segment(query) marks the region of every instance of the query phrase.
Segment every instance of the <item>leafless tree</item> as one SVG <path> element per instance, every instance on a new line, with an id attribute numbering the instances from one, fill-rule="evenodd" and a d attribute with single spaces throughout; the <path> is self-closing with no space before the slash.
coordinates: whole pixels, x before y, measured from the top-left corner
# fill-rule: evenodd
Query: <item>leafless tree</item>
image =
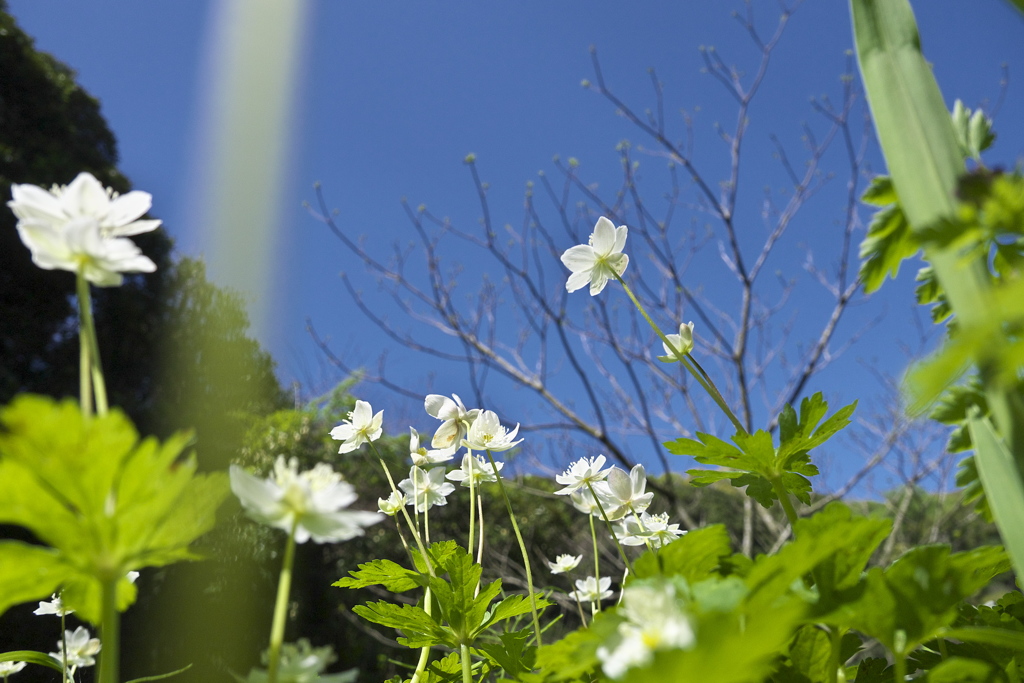
<path id="1" fill-rule="evenodd" d="M 487 185 L 472 154 L 465 159 L 480 202 L 480 227 L 463 228 L 423 207 L 404 206 L 419 243 L 378 254 L 337 222 L 322 188 L 317 185 L 314 212 L 390 296 L 402 322 L 380 314 L 346 275 L 343 286 L 366 317 L 403 349 L 461 367 L 473 389 L 472 403 L 501 410 L 509 386 L 529 390 L 538 398 L 536 414 L 522 419 L 525 430 L 552 438 L 526 440 L 540 462 L 543 450 L 607 454 L 626 467 L 655 457 L 666 472 L 675 468 L 661 443 L 667 439 L 723 428 L 714 407 L 676 364 L 659 363 L 660 344 L 637 311 L 613 285 L 600 296 L 567 295 L 559 256 L 566 248 L 585 241 L 598 215 L 629 226 L 630 266 L 624 277 L 666 333 L 692 317 L 696 322 L 697 356 L 710 371 L 745 427 L 774 429 L 780 409 L 809 392 L 810 380 L 854 343 L 863 329 L 835 333 L 859 291 L 855 248 L 862 222 L 858 200 L 866 181 L 865 155 L 873 134 L 850 56 L 837 98 L 812 100 L 814 123 L 802 126 L 802 148 L 794 149 L 772 136 L 782 187 L 749 188 L 741 171 L 754 103 L 796 3 L 786 7 L 769 35 L 756 26 L 750 4 L 736 19 L 761 56 L 747 75 L 711 49 L 702 49 L 704 69 L 736 102 L 732 128 L 715 127 L 729 164 L 722 178 L 697 163 L 696 120 L 686 112 L 670 122 L 663 84 L 651 69 L 652 107 L 642 112 L 619 97 L 604 76 L 596 50 L 592 50 L 593 79 L 583 84 L 604 99 L 643 136 L 643 145 L 619 144 L 622 179 L 613 192 L 601 191 L 586 180 L 576 159 L 554 162 L 556 172 L 527 185 L 519 227 L 503 224 L 491 214 Z M 829 183 L 846 183 L 830 253 L 806 253 L 803 275 L 782 275 L 769 265 L 785 243 L 790 254 L 801 239 L 798 218 L 814 196 Z M 850 487 L 888 455 L 908 429 L 904 420 L 885 424 Z M 420 401 L 427 386 L 411 389 L 389 377 L 385 355 L 365 379 Z M 758 514 L 784 541 L 785 523 L 748 502 L 742 550 L 751 552 L 753 515 Z M 667 187 L 641 173 L 640 161 L 665 161 Z M 327 357 L 345 373 L 355 372 L 310 325 L 310 331 Z M 678 506 L 684 524 L 693 528 L 697 520 Z M 831 165 L 842 159 L 840 172 L 825 168 L 827 154 Z M 460 265 L 441 256 L 460 253 Z M 759 216 L 741 207 L 760 206 Z M 661 491 L 673 499 L 670 484 Z M 805 333 L 813 316 L 815 331 Z"/>

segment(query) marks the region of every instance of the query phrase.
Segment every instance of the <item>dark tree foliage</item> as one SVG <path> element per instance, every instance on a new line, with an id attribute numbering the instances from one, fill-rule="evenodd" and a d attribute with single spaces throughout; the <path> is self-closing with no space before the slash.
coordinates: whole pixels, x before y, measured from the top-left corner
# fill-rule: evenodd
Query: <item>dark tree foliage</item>
<path id="1" fill-rule="evenodd" d="M 154 274 L 128 275 L 122 287 L 92 289 L 99 342 L 111 405 L 127 411 L 142 433 L 164 437 L 177 429 L 196 429 L 196 450 L 203 468 L 223 468 L 239 447 L 248 418 L 281 408 L 285 397 L 275 377 L 273 359 L 248 334 L 249 323 L 241 298 L 207 281 L 203 263 L 187 259 L 171 262 L 172 241 L 163 229 L 131 238 L 158 267 Z M 76 83 L 74 71 L 50 55 L 36 50 L 32 39 L 21 30 L 0 0 L 0 200 L 7 202 L 13 182 L 47 186 L 69 183 L 79 172 L 87 171 L 121 194 L 131 189 L 129 181 L 119 172 L 116 140 L 101 114 L 99 102 Z M 74 276 L 69 272 L 43 270 L 34 265 L 15 228 L 16 217 L 5 206 L 0 208 L 0 405 L 21 391 L 78 398 L 78 342 Z M 0 619 L 0 649 L 54 650 L 60 627 L 57 618 L 32 616 L 35 604 L 18 607 Z M 125 649 L 125 669 L 135 670 L 145 654 Z M 45 672 L 29 669 L 19 675 L 26 680 L 51 680 Z M 0 536 L 24 538 L 23 530 L 0 526 Z M 124 624 L 128 633 L 138 629 L 130 612 Z M 140 603 L 154 587 L 143 583 Z M 68 627 L 73 629 L 78 622 L 71 616 Z"/>

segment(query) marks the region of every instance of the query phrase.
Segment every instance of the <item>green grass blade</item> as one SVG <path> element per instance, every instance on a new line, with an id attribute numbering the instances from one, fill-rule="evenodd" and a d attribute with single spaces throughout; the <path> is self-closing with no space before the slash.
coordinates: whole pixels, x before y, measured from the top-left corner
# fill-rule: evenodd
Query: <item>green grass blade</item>
<path id="1" fill-rule="evenodd" d="M 51 668 L 62 674 L 63 670 L 61 664 L 48 655 L 40 652 L 23 650 L 24 651 L 11 651 L 0 654 L 0 662 L 25 662 Z"/>
<path id="2" fill-rule="evenodd" d="M 976 461 L 980 478 L 985 489 L 994 518 L 1018 577 L 1024 577 L 1024 485 L 1012 455 L 995 431 L 987 418 L 972 417 L 969 424 L 972 438 L 976 451 Z"/>

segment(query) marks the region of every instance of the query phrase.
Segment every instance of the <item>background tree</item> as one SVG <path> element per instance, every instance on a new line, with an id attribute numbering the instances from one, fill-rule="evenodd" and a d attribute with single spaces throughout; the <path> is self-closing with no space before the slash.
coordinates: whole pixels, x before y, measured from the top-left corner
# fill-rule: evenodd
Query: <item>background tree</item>
<path id="1" fill-rule="evenodd" d="M 780 410 L 808 393 L 814 377 L 838 359 L 874 322 L 870 319 L 849 320 L 851 305 L 863 299 L 856 246 L 862 222 L 859 197 L 867 184 L 866 154 L 872 140 L 870 121 L 849 60 L 836 94 L 812 100 L 813 121 L 801 126 L 799 147 L 761 128 L 772 144 L 777 169 L 766 188 L 748 174 L 751 130 L 757 123 L 755 104 L 796 3 L 790 3 L 767 31 L 755 21 L 751 4 L 736 19 L 757 53 L 752 64 L 733 65 L 711 48 L 702 49 L 705 73 L 727 92 L 735 106 L 732 126 L 698 124 L 695 103 L 671 101 L 653 68 L 651 101 L 646 109 L 622 100 L 604 76 L 595 50 L 592 78 L 583 85 L 606 100 L 643 137 L 643 146 L 622 142 L 616 147 L 623 175 L 617 187 L 600 189 L 575 158 L 554 161 L 556 173 L 527 184 L 521 218 L 495 217 L 474 155 L 465 158 L 480 202 L 480 227 L 463 227 L 423 206 L 405 205 L 416 242 L 385 251 L 348 233 L 318 185 L 314 212 L 393 300 L 390 310 L 364 296 L 357 283 L 344 276 L 343 283 L 354 302 L 393 342 L 458 375 L 472 390 L 465 402 L 487 407 L 520 422 L 531 435 L 525 450 L 535 465 L 555 469 L 584 453 L 603 453 L 627 468 L 640 459 L 659 462 L 664 472 L 686 468 L 686 462 L 668 455 L 661 442 L 698 431 L 731 435 L 731 427 L 677 365 L 660 364 L 661 343 L 614 284 L 602 296 L 566 295 L 561 252 L 586 240 L 599 215 L 629 228 L 627 283 L 666 334 L 693 319 L 698 354 L 747 429 L 773 429 Z M 836 492 L 847 493 L 923 428 L 890 409 L 894 388 L 882 377 L 880 409 L 863 404 L 857 416 L 865 449 L 846 443 L 864 462 Z M 450 389 L 395 380 L 383 357 L 367 379 L 416 402 L 429 390 L 447 393 Z M 785 535 L 771 514 L 748 500 L 738 546 L 747 554 L 755 550 L 755 519 Z M 931 463 L 949 458 L 938 446 L 915 461 L 919 467 L 907 477 L 914 485 L 944 469 Z M 662 488 L 687 528 L 697 525 L 674 486 Z M 356 370 L 318 337 L 312 323 L 310 329 L 328 358 L 346 375 Z M 803 272 L 793 272 L 794 258 L 803 260 Z"/>
<path id="2" fill-rule="evenodd" d="M 286 400 L 276 378 L 272 358 L 249 336 L 247 315 L 241 298 L 208 282 L 202 262 L 186 259 L 172 260 L 172 241 L 164 229 L 132 238 L 157 265 L 155 274 L 127 276 L 121 288 L 93 288 L 98 336 L 111 404 L 128 412 L 142 433 L 165 437 L 177 429 L 196 428 L 196 449 L 204 468 L 223 467 L 238 450 L 249 418 L 280 408 Z M 122 194 L 130 189 L 129 181 L 117 170 L 117 141 L 101 115 L 99 103 L 75 82 L 74 71 L 51 56 L 37 50 L 0 1 L 0 197 L 9 198 L 11 183 L 66 184 L 84 170 Z M 61 271 L 45 271 L 34 265 L 15 228 L 15 217 L 5 206 L 0 211 L 0 404 L 21 392 L 78 397 L 78 349 L 74 275 Z M 0 618 L 0 642 L 12 647 L 51 651 L 59 635 L 59 624 L 31 614 L 37 605 L 23 605 Z M 174 577 L 170 570 L 143 579 L 141 599 Z M 22 532 L 4 526 L 0 531 L 9 538 Z M 125 621 L 128 632 L 134 627 L 132 611 Z M 26 681 L 45 672 L 22 672 Z"/>

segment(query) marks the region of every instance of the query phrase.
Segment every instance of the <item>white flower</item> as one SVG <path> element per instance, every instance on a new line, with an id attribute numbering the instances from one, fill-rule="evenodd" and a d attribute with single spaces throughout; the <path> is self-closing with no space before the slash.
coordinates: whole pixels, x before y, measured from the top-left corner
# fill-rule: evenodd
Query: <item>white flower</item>
<path id="1" fill-rule="evenodd" d="M 126 576 L 127 580 L 133 585 L 140 575 L 140 572 L 136 571 L 129 571 Z"/>
<path id="2" fill-rule="evenodd" d="M 428 467 L 454 459 L 454 448 L 447 451 L 437 450 L 428 450 L 425 446 L 421 446 L 418 432 L 414 428 L 410 427 L 410 455 L 413 465 L 421 467 Z"/>
<path id="3" fill-rule="evenodd" d="M 582 556 L 575 556 L 567 554 L 562 554 L 557 556 L 554 562 L 548 562 L 551 573 L 556 574 L 566 573 L 577 567 L 582 560 Z"/>
<path id="4" fill-rule="evenodd" d="M 410 470 L 410 477 L 402 481 L 398 485 L 406 494 L 405 500 L 407 505 L 415 505 L 415 510 L 426 510 L 435 505 L 446 505 L 446 496 L 455 490 L 455 485 L 444 481 L 444 472 L 442 468 L 427 470 L 414 466 Z"/>
<path id="5" fill-rule="evenodd" d="M 461 468 L 447 473 L 446 478 L 452 481 L 461 482 L 462 486 L 469 487 L 471 480 L 474 488 L 484 482 L 497 482 L 498 473 L 503 467 L 504 462 L 495 462 L 496 468 L 481 456 L 474 456 L 468 453 L 462 459 Z"/>
<path id="6" fill-rule="evenodd" d="M 322 675 L 322 671 L 336 659 L 332 645 L 313 648 L 308 640 L 303 638 L 296 643 L 284 643 L 281 647 L 277 681 L 281 683 L 349 683 L 357 678 L 358 670 L 354 669 L 331 675 Z M 267 670 L 254 668 L 246 679 L 239 679 L 245 683 L 265 683 L 268 679 Z M 269 651 L 264 651 L 262 658 L 264 665 L 269 664 Z"/>
<path id="7" fill-rule="evenodd" d="M 99 286 L 119 286 L 123 281 L 123 272 L 152 272 L 156 270 L 155 264 L 128 238 L 104 236 L 98 222 L 91 218 L 79 218 L 65 224 L 58 225 L 31 218 L 19 220 L 17 227 L 21 239 L 31 252 L 33 262 L 41 268 L 49 270 L 59 269 L 82 274 L 89 281 Z"/>
<path id="8" fill-rule="evenodd" d="M 594 496 L 589 489 L 581 489 L 572 493 L 570 497 L 573 506 L 579 511 L 585 514 L 600 517 L 601 515 L 600 509 Z"/>
<path id="9" fill-rule="evenodd" d="M 59 662 L 64 662 L 64 641 L 67 645 L 67 653 L 66 660 L 69 670 L 87 666 L 92 666 L 96 663 L 94 656 L 100 651 L 101 647 L 100 639 L 90 638 L 90 633 L 85 627 L 79 626 L 74 632 L 65 630 L 64 639 L 57 643 L 58 650 L 48 654 Z"/>
<path id="10" fill-rule="evenodd" d="M 20 220 L 34 220 L 60 227 L 78 219 L 87 218 L 96 221 L 104 237 L 125 237 L 151 231 L 160 226 L 161 220 L 138 220 L 151 208 L 152 198 L 150 194 L 142 191 L 133 191 L 121 196 L 110 188 L 106 188 L 90 173 L 82 172 L 67 186 L 53 186 L 50 191 L 31 184 L 11 185 L 12 199 L 8 205 Z"/>
<path id="11" fill-rule="evenodd" d="M 396 491 L 392 491 L 389 495 L 387 499 L 381 498 L 378 499 L 378 506 L 380 511 L 387 516 L 393 516 L 399 512 L 405 503 L 405 497 L 400 493 Z"/>
<path id="12" fill-rule="evenodd" d="M 653 493 L 645 493 L 646 481 L 645 470 L 642 465 L 638 464 L 633 467 L 628 475 L 622 470 L 616 467 L 611 468 L 606 481 L 602 482 L 595 486 L 595 491 L 602 505 L 609 520 L 619 519 L 631 512 L 638 513 L 648 508 L 653 498 Z"/>
<path id="13" fill-rule="evenodd" d="M 585 580 L 575 580 L 576 589 L 572 594 L 575 599 L 582 603 L 590 602 L 593 603 L 599 602 L 612 596 L 610 577 L 601 577 L 599 580 L 592 576 L 588 576 Z"/>
<path id="14" fill-rule="evenodd" d="M 665 356 L 658 356 L 658 360 L 668 363 L 680 361 L 675 352 L 677 351 L 679 355 L 684 356 L 692 350 L 694 345 L 693 336 L 694 323 L 692 322 L 680 324 L 679 330 L 679 334 L 667 334 L 666 339 L 670 342 L 672 349 L 662 341 L 662 345 L 666 354 Z"/>
<path id="15" fill-rule="evenodd" d="M 642 511 L 638 520 L 635 515 L 629 515 L 620 520 L 616 528 L 616 536 L 623 545 L 638 546 L 649 542 L 653 548 L 659 548 L 670 543 L 688 532 L 679 529 L 679 524 L 670 524 L 668 513 L 652 515 Z"/>
<path id="16" fill-rule="evenodd" d="M 260 479 L 233 464 L 230 469 L 231 488 L 250 516 L 257 521 L 288 532 L 295 526 L 295 542 L 303 543 L 310 539 L 317 543 L 344 541 L 363 534 L 365 528 L 384 519 L 379 513 L 345 509 L 357 499 L 355 489 L 323 462 L 313 468 L 299 474 L 297 458 L 287 461 L 280 455 L 275 462 L 273 475 L 267 479 Z"/>
<path id="17" fill-rule="evenodd" d="M 509 450 L 524 439 L 514 440 L 519 430 L 519 423 L 511 431 L 507 431 L 500 423 L 498 416 L 492 411 L 488 410 L 481 413 L 473 422 L 469 429 L 466 437 L 462 442 L 464 446 L 473 450 L 487 450 L 493 452 Z"/>
<path id="18" fill-rule="evenodd" d="M 668 513 L 663 513 L 655 515 L 648 515 L 646 512 L 641 514 L 641 520 L 649 535 L 651 541 L 654 548 L 659 548 L 670 543 L 688 532 L 679 528 L 679 524 L 670 524 Z"/>
<path id="19" fill-rule="evenodd" d="M 433 417 L 443 421 L 441 425 L 433 436 L 431 444 L 433 448 L 440 449 L 453 454 L 467 433 L 469 428 L 480 413 L 479 409 L 467 410 L 458 395 L 453 394 L 451 399 L 440 395 L 432 394 L 426 396 L 424 404 L 426 412 Z"/>
<path id="20" fill-rule="evenodd" d="M 160 220 L 137 220 L 151 207 L 151 195 L 136 190 L 120 196 L 88 173 L 80 173 L 71 184 L 65 187 L 55 186 L 49 191 L 35 185 L 15 184 L 11 186 L 12 200 L 7 203 L 19 220 L 17 226 L 21 239 L 30 250 L 34 263 L 41 268 L 82 272 L 86 279 L 100 286 L 117 286 L 123 282 L 122 272 L 153 272 L 156 267 L 127 236 L 155 230 L 160 224 Z"/>
<path id="21" fill-rule="evenodd" d="M 564 252 L 561 257 L 562 263 L 573 272 L 566 282 L 566 290 L 571 293 L 589 284 L 592 297 L 601 292 L 610 278 L 622 275 L 628 264 L 628 256 L 622 253 L 627 236 L 627 226 L 621 226 L 616 228 L 608 218 L 600 217 L 597 222 L 587 245 L 577 245 Z"/>
<path id="22" fill-rule="evenodd" d="M 563 485 L 562 489 L 554 492 L 559 495 L 568 495 L 606 478 L 611 470 L 601 470 L 606 460 L 604 454 L 590 459 L 585 457 L 571 464 L 569 468 L 561 474 L 555 477 L 556 482 Z"/>
<path id="23" fill-rule="evenodd" d="M 67 608 L 64 604 L 60 595 L 56 593 L 52 595 L 50 602 L 41 601 L 37 609 L 33 613 L 37 615 L 47 615 L 51 614 L 59 616 L 63 616 L 74 612 L 74 610 Z"/>
<path id="24" fill-rule="evenodd" d="M 6 661 L 4 662 L 0 662 L 0 678 L 6 679 L 9 676 L 19 672 L 26 667 L 27 663 L 25 662 Z"/>
<path id="25" fill-rule="evenodd" d="M 629 669 L 650 664 L 655 651 L 661 650 L 690 648 L 695 642 L 695 636 L 689 620 L 677 602 L 674 585 L 670 583 L 659 585 L 632 585 L 624 590 L 621 605 L 617 613 L 625 617 L 625 621 L 619 625 L 615 639 L 609 645 L 600 645 L 596 654 L 601 661 L 604 673 L 614 679 L 621 678 Z"/>
<path id="26" fill-rule="evenodd" d="M 357 400 L 354 409 L 348 415 L 348 419 L 331 430 L 330 435 L 334 440 L 343 441 L 339 449 L 339 453 L 348 453 L 358 448 L 364 443 L 369 443 L 379 438 L 382 433 L 382 410 L 373 415 L 372 409 L 369 403 L 361 400 Z"/>

